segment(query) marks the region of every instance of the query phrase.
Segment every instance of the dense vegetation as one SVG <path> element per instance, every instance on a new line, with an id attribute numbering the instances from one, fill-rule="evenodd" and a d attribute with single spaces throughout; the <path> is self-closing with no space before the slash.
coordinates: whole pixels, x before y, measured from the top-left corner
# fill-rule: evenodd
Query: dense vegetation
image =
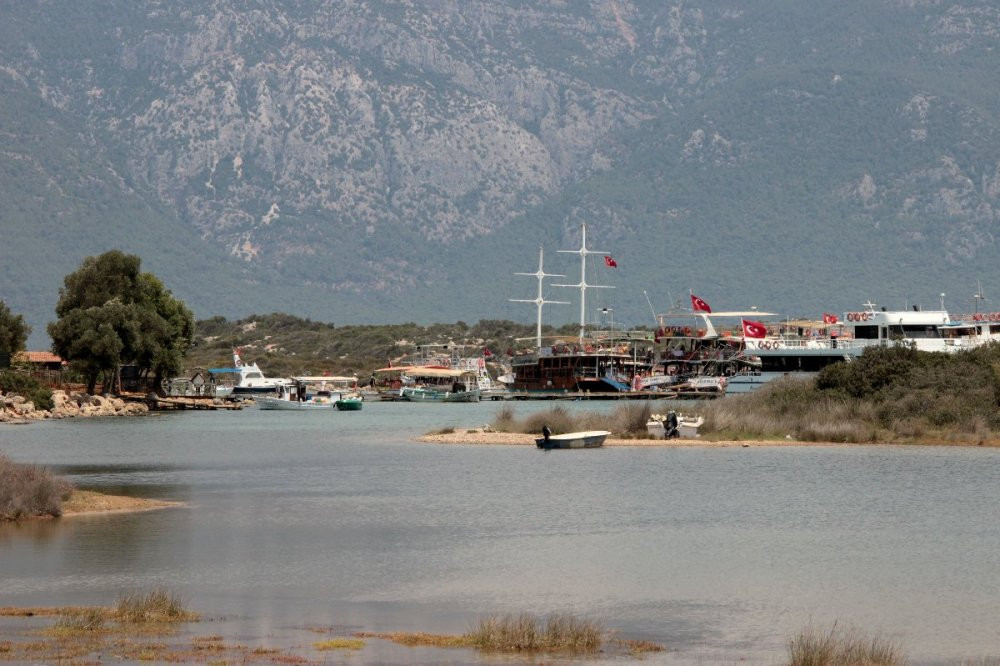
<path id="1" fill-rule="evenodd" d="M 38 380 L 26 374 L 12 370 L 0 370 L 0 392 L 19 395 L 32 402 L 36 410 L 51 410 L 54 406 L 51 391 L 40 384 Z"/>
<path id="2" fill-rule="evenodd" d="M 99 374 L 103 375 L 105 392 L 117 386 L 122 364 L 136 365 L 142 377 L 152 373 L 154 385 L 159 385 L 161 378 L 179 373 L 193 334 L 194 318 L 184 303 L 173 297 L 156 276 L 140 271 L 140 257 L 113 250 L 96 257 L 87 257 L 78 270 L 66 276 L 56 309 L 58 320 L 49 324 L 48 331 L 53 340 L 53 349 L 85 376 L 88 392 L 93 394 Z"/>
<path id="3" fill-rule="evenodd" d="M 487 350 L 498 357 L 523 344 L 520 339 L 534 337 L 535 326 L 501 320 L 483 320 L 471 325 L 464 322 L 423 326 L 412 322 L 392 325 L 338 325 L 313 321 L 282 313 L 266 315 L 254 315 L 235 321 L 217 317 L 197 322 L 194 343 L 185 360 L 186 367 L 232 367 L 232 350 L 237 347 L 242 349 L 245 362 L 257 361 L 267 375 L 318 374 L 326 372 L 337 375 L 356 373 L 362 377 L 375 369 L 408 358 L 417 358 L 430 350 L 449 351 L 462 347 L 462 356 L 476 356 Z M 560 328 L 544 327 L 544 335 L 572 335 L 577 328 L 570 325 Z"/>
<path id="4" fill-rule="evenodd" d="M 26 324 L 22 315 L 14 315 L 4 302 L 0 299 L 0 359 L 10 356 L 24 348 L 25 341 L 30 333 L 30 327 Z"/>
<path id="5" fill-rule="evenodd" d="M 829 365 L 813 380 L 789 378 L 778 380 L 751 394 L 734 396 L 707 406 L 703 433 L 740 438 L 772 438 L 789 436 L 804 441 L 870 442 L 887 441 L 944 441 L 985 443 L 1000 438 L 1000 344 L 995 343 L 975 349 L 952 354 L 920 352 L 906 346 L 866 349 L 862 356 L 852 362 Z"/>

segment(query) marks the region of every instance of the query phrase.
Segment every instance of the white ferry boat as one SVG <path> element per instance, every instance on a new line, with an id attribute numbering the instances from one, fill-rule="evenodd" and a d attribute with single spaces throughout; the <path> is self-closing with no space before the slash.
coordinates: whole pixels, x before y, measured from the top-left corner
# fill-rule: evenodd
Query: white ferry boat
<path id="1" fill-rule="evenodd" d="M 759 359 L 759 370 L 735 375 L 729 378 L 728 393 L 748 392 L 775 378 L 793 373 L 814 374 L 831 363 L 850 360 L 860 355 L 867 347 L 878 346 L 885 347 L 900 344 L 911 345 L 919 351 L 950 353 L 974 348 L 993 341 L 1000 341 L 1000 316 L 984 315 L 970 315 L 952 318 L 946 310 L 922 310 L 915 306 L 912 310 L 891 310 L 867 302 L 864 309 L 845 313 L 841 323 L 828 327 L 826 335 L 802 337 L 787 335 L 768 335 L 762 338 L 745 338 L 745 355 Z"/>

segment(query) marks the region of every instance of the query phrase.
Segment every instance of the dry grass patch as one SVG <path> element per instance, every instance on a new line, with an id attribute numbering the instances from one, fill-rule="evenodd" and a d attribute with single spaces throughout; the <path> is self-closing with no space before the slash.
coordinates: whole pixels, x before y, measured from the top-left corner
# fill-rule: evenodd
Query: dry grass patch
<path id="1" fill-rule="evenodd" d="M 140 592 L 130 593 L 119 597 L 113 612 L 114 618 L 124 624 L 148 624 L 186 622 L 198 620 L 198 614 L 187 610 L 177 595 L 163 588 L 155 588 L 145 594 Z"/>
<path id="2" fill-rule="evenodd" d="M 62 502 L 70 496 L 73 487 L 68 481 L 52 475 L 47 469 L 37 465 L 19 464 L 0 454 L 0 521 L 16 521 L 35 516 L 49 516 L 56 517 L 62 514 Z"/>
<path id="3" fill-rule="evenodd" d="M 438 647 L 443 648 L 472 647 L 471 643 L 463 636 L 433 634 L 418 632 L 357 632 L 352 635 L 358 639 L 375 638 L 387 640 L 402 645 L 410 647 Z"/>
<path id="4" fill-rule="evenodd" d="M 660 652 L 665 649 L 663 645 L 652 641 L 644 640 L 622 639 L 613 639 L 611 642 L 617 647 L 633 656 L 637 656 L 648 653 L 656 652 Z"/>
<path id="5" fill-rule="evenodd" d="M 333 650 L 360 650 L 365 646 L 365 642 L 358 638 L 352 638 L 339 637 L 313 643 L 313 647 L 318 650 L 324 651 Z"/>
<path id="6" fill-rule="evenodd" d="M 96 607 L 81 609 L 75 612 L 61 615 L 51 631 L 57 633 L 90 632 L 102 630 L 109 615 L 108 609 Z"/>
<path id="7" fill-rule="evenodd" d="M 810 627 L 802 631 L 788 643 L 789 666 L 901 666 L 906 664 L 906 659 L 897 643 L 879 637 L 863 635 L 853 630 L 841 630 L 835 623 L 830 631 L 822 633 Z"/>
<path id="8" fill-rule="evenodd" d="M 557 614 L 541 619 L 531 614 L 492 616 L 479 621 L 476 627 L 464 636 L 473 646 L 480 650 L 502 652 L 555 652 L 590 653 L 598 651 L 603 644 L 605 633 L 603 625 L 598 622 L 579 619 L 569 615 Z"/>

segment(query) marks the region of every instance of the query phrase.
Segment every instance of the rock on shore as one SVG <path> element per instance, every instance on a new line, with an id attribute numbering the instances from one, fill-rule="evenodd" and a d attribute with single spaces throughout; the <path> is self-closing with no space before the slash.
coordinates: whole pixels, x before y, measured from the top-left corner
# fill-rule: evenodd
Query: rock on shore
<path id="1" fill-rule="evenodd" d="M 119 398 L 56 390 L 52 392 L 54 407 L 50 410 L 36 409 L 32 402 L 19 395 L 0 393 L 0 423 L 24 423 L 38 420 L 83 417 L 129 416 L 148 412 L 146 404 L 127 402 Z"/>

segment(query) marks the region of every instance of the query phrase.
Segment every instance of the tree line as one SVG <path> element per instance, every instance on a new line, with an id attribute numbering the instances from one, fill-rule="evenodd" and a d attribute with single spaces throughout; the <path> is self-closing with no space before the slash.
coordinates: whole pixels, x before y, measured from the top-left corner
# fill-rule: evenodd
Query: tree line
<path id="1" fill-rule="evenodd" d="M 194 316 L 185 304 L 171 293 L 154 274 L 141 271 L 140 257 L 113 250 L 96 257 L 87 257 L 76 271 L 65 276 L 55 310 L 57 317 L 46 329 L 53 341 L 52 351 L 70 363 L 85 381 L 88 393 L 94 393 L 99 379 L 106 393 L 119 392 L 122 367 L 129 365 L 137 369 L 140 379 L 152 381 L 157 387 L 163 378 L 179 373 L 194 334 Z M 0 300 L 0 357 L 9 357 L 23 349 L 31 330 L 21 315 L 16 315 Z"/>

